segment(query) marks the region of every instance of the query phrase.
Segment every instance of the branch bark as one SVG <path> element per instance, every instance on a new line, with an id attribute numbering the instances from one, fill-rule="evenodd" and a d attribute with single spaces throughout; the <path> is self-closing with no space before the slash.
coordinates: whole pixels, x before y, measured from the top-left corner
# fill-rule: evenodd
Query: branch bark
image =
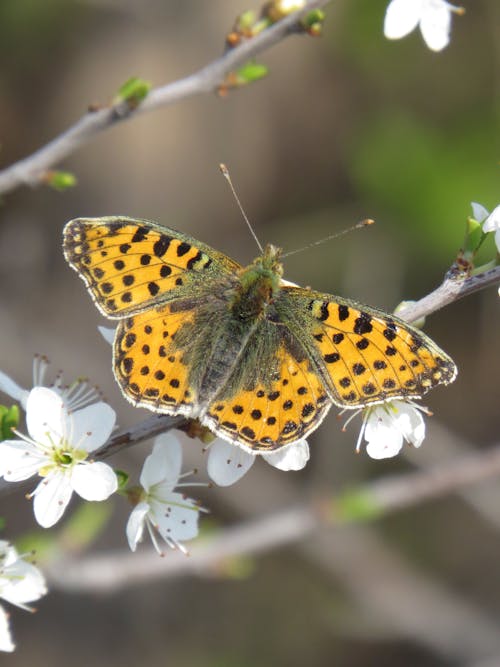
<path id="1" fill-rule="evenodd" d="M 176 103 L 182 100 L 196 95 L 215 92 L 229 73 L 237 69 L 260 53 L 269 49 L 290 35 L 300 33 L 300 21 L 309 11 L 325 6 L 329 0 L 308 0 L 304 8 L 293 13 L 266 29 L 256 36 L 242 43 L 191 75 L 161 87 L 152 90 L 138 107 L 131 109 L 126 101 L 95 111 L 89 111 L 67 130 L 31 155 L 0 171 L 0 195 L 5 194 L 22 185 L 36 186 L 41 183 L 47 170 L 63 160 L 97 135 L 119 123 L 134 118 L 139 114 Z"/>

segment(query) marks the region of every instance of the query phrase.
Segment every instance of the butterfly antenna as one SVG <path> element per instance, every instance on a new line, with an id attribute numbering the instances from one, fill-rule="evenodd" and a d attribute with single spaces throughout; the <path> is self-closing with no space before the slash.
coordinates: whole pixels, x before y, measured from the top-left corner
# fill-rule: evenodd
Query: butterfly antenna
<path id="1" fill-rule="evenodd" d="M 363 228 L 376 223 L 373 219 L 365 219 L 350 227 L 341 231 L 311 243 L 298 249 L 287 252 L 281 256 L 285 258 L 303 251 L 316 246 L 320 245 L 327 241 L 337 238 L 357 229 Z"/>
<path id="2" fill-rule="evenodd" d="M 230 188 L 245 221 L 252 235 L 255 240 L 260 251 L 262 253 L 264 252 L 263 248 L 247 216 L 237 195 L 234 187 L 228 170 L 225 164 L 221 163 L 219 166 L 221 172 L 226 179 L 229 184 Z"/>

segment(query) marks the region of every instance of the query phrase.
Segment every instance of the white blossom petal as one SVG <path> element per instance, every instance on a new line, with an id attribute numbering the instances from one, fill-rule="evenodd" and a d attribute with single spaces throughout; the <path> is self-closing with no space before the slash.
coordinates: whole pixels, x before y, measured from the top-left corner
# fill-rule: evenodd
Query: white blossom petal
<path id="1" fill-rule="evenodd" d="M 402 448 L 403 442 L 403 435 L 394 425 L 392 418 L 386 412 L 382 406 L 374 408 L 367 421 L 364 433 L 364 436 L 367 441 L 366 451 L 371 458 L 378 459 L 390 458 L 398 454 Z"/>
<path id="2" fill-rule="evenodd" d="M 420 447 L 425 437 L 425 422 L 421 411 L 417 409 L 413 406 L 402 401 L 394 401 L 397 411 L 395 418 L 395 425 L 407 441 L 416 448 Z"/>
<path id="3" fill-rule="evenodd" d="M 34 500 L 34 513 L 37 521 L 43 528 L 48 528 L 54 525 L 61 517 L 71 497 L 73 489 L 71 483 L 70 475 L 57 470 L 51 473 L 45 478 L 40 483 L 35 491 Z"/>
<path id="4" fill-rule="evenodd" d="M 417 27 L 421 17 L 423 4 L 423 0 L 392 0 L 387 8 L 384 23 L 384 34 L 387 39 L 400 39 L 408 34 Z"/>
<path id="5" fill-rule="evenodd" d="M 163 498 L 161 503 L 152 501 L 150 515 L 157 527 L 159 533 L 165 540 L 184 541 L 194 539 L 198 534 L 198 529 L 199 507 L 192 499 L 186 497 L 182 494 L 176 492 L 170 494 L 169 498 Z"/>
<path id="6" fill-rule="evenodd" d="M 0 474 L 7 482 L 17 482 L 25 480 L 38 473 L 39 469 L 45 465 L 48 461 L 47 457 L 32 444 L 21 440 L 7 440 L 0 443 Z"/>
<path id="7" fill-rule="evenodd" d="M 2 606 L 0 606 L 0 651 L 8 652 L 12 652 L 15 648 L 15 644 L 13 643 L 10 631 L 9 616 Z"/>
<path id="8" fill-rule="evenodd" d="M 297 471 L 303 469 L 309 460 L 310 455 L 308 443 L 305 439 L 298 442 L 268 454 L 262 454 L 262 456 L 267 462 L 275 467 L 284 471 L 288 471 L 293 470 Z"/>
<path id="9" fill-rule="evenodd" d="M 476 202 L 471 202 L 471 205 L 473 213 L 473 217 L 477 222 L 482 223 L 489 215 L 489 211 L 485 207 L 480 204 Z"/>
<path id="10" fill-rule="evenodd" d="M 87 406 L 70 414 L 68 420 L 67 428 L 69 429 L 68 438 L 71 442 L 73 447 L 89 452 L 93 451 L 105 443 L 108 439 L 114 427 L 116 419 L 116 413 L 109 405 L 103 402 L 99 402 Z"/>
<path id="11" fill-rule="evenodd" d="M 8 568 L 8 576 L 6 581 L 1 583 L 0 597 L 14 605 L 23 606 L 38 599 L 47 593 L 45 578 L 37 567 L 30 563 L 18 557 L 17 561 Z"/>
<path id="12" fill-rule="evenodd" d="M 127 523 L 126 530 L 127 539 L 131 550 L 135 551 L 138 543 L 142 540 L 144 529 L 144 525 L 149 508 L 149 504 L 145 502 L 141 502 L 135 506 L 131 514 Z"/>
<path id="13" fill-rule="evenodd" d="M 64 435 L 67 418 L 67 412 L 65 408 L 64 402 L 60 395 L 54 391 L 45 387 L 35 387 L 30 393 L 27 401 L 26 412 L 26 420 L 28 432 L 34 441 L 44 446 L 51 447 L 55 441 L 58 445 Z"/>
<path id="14" fill-rule="evenodd" d="M 21 387 L 8 376 L 4 373 L 0 371 L 0 391 L 6 394 L 12 398 L 16 401 L 20 402 L 24 409 L 25 405 L 30 392 Z"/>
<path id="15" fill-rule="evenodd" d="M 500 204 L 489 214 L 484 222 L 483 227 L 483 232 L 491 232 L 495 231 L 500 230 Z"/>
<path id="16" fill-rule="evenodd" d="M 448 45 L 450 40 L 451 20 L 451 9 L 449 5 L 441 0 L 427 0 L 427 9 L 423 13 L 420 22 L 420 29 L 425 42 L 430 49 L 437 52 L 442 50 Z"/>
<path id="17" fill-rule="evenodd" d="M 115 342 L 114 341 L 116 331 L 116 327 L 106 327 L 101 325 L 97 327 L 100 334 L 101 334 L 105 341 L 111 345 Z"/>
<path id="18" fill-rule="evenodd" d="M 140 483 L 146 491 L 161 482 L 165 482 L 170 485 L 169 491 L 172 491 L 178 479 L 181 472 L 182 460 L 182 446 L 180 441 L 172 432 L 161 434 L 155 439 L 155 441 L 152 453 L 146 458 L 141 472 Z"/>
<path id="19" fill-rule="evenodd" d="M 210 446 L 207 464 L 207 471 L 210 478 L 219 486 L 227 486 L 231 485 L 240 479 L 249 469 L 253 464 L 256 457 L 237 446 L 218 438 Z"/>
<path id="20" fill-rule="evenodd" d="M 77 465 L 72 469 L 71 482 L 74 491 L 84 499 L 90 501 L 101 501 L 105 500 L 117 490 L 118 486 L 116 475 L 113 470 L 108 464 L 101 462 L 92 462 L 90 463 Z"/>

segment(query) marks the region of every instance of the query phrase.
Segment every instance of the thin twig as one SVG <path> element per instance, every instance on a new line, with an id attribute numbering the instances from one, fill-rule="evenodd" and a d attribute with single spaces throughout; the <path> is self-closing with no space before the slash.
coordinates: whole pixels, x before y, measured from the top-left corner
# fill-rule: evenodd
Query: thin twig
<path id="1" fill-rule="evenodd" d="M 215 92 L 230 72 L 234 71 L 260 53 L 270 48 L 290 35 L 301 31 L 300 21 L 309 11 L 325 6 L 329 0 L 308 0 L 304 8 L 293 13 L 266 29 L 256 36 L 243 42 L 233 49 L 229 50 L 222 56 L 191 75 L 161 87 L 152 90 L 141 104 L 132 109 L 126 100 L 102 109 L 88 112 L 70 128 L 31 155 L 0 171 L 0 194 L 5 194 L 22 185 L 36 186 L 40 184 L 48 168 L 60 162 L 99 133 L 123 121 L 133 118 L 142 113 L 173 104 L 187 98 L 200 94 Z"/>
<path id="2" fill-rule="evenodd" d="M 226 559 L 251 553 L 261 553 L 305 538 L 315 529 L 321 526 L 340 527 L 357 520 L 347 518 L 343 512 L 334 508 L 342 508 L 342 503 L 330 498 L 317 498 L 312 501 L 226 529 L 212 540 L 200 540 L 192 547 L 190 559 L 179 553 L 170 554 L 168 558 L 160 559 L 153 550 L 138 555 L 120 552 L 68 561 L 61 568 L 61 561 L 53 565 L 53 585 L 65 589 L 107 592 L 146 580 L 176 576 L 183 574 L 207 574 L 220 568 Z M 500 475 L 500 444 L 487 450 L 468 454 L 428 469 L 385 478 L 358 488 L 359 497 L 372 504 L 378 515 L 386 515 L 425 501 L 438 498 L 446 494 Z"/>
<path id="3" fill-rule="evenodd" d="M 433 313 L 447 305 L 448 305 L 475 292 L 500 283 L 500 265 L 482 273 L 465 278 L 457 277 L 446 277 L 442 284 L 432 292 L 418 301 L 408 305 L 397 313 L 399 317 L 409 322 L 413 322 L 421 318 Z"/>

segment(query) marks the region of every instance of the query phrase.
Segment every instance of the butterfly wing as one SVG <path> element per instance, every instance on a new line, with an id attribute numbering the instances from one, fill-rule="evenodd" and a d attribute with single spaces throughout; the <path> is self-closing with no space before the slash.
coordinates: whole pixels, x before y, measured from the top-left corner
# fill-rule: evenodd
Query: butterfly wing
<path id="1" fill-rule="evenodd" d="M 340 407 L 353 408 L 399 398 L 419 398 L 436 385 L 449 383 L 454 381 L 457 371 L 454 361 L 427 336 L 401 319 L 370 307 L 366 307 L 351 301 L 297 287 L 283 287 L 277 303 L 277 309 L 281 317 L 288 321 L 293 334 L 302 342 L 314 367 L 322 379 L 331 399 Z"/>
<path id="2" fill-rule="evenodd" d="M 232 371 L 221 388 L 215 395 L 200 420 L 219 436 L 231 442 L 235 442 L 251 451 L 270 452 L 304 438 L 321 423 L 331 405 L 321 378 L 312 368 L 303 350 L 290 335 L 287 327 L 279 323 L 264 320 L 259 323 L 235 360 Z"/>
<path id="3" fill-rule="evenodd" d="M 206 245 L 174 230 L 143 220 L 124 217 L 104 217 L 92 219 L 80 218 L 71 221 L 65 226 L 63 247 L 66 259 L 84 281 L 99 310 L 107 317 L 118 319 L 147 309 L 162 303 L 191 296 L 198 285 L 203 285 L 234 273 L 241 268 L 236 262 Z"/>

